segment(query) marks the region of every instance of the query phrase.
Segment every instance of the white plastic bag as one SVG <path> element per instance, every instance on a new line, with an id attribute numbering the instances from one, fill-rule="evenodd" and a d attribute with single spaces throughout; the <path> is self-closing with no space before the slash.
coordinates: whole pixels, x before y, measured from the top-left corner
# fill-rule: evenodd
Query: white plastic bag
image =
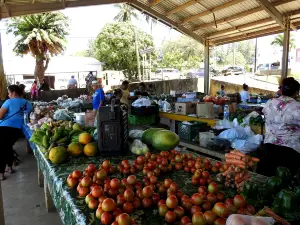
<path id="1" fill-rule="evenodd" d="M 140 141 L 141 140 L 136 139 L 131 145 L 130 148 L 131 152 L 138 155 L 144 155 L 147 151 L 148 153 L 149 149 L 148 146 Z"/>
<path id="2" fill-rule="evenodd" d="M 129 133 L 129 137 L 133 139 L 141 139 L 144 131 L 142 130 L 130 130 Z"/>
<path id="3" fill-rule="evenodd" d="M 149 98 L 140 98 L 138 99 L 132 103 L 132 106 L 137 107 L 147 106 L 151 106 L 151 102 Z"/>
<path id="4" fill-rule="evenodd" d="M 252 216 L 236 214 L 231 214 L 226 221 L 226 225 L 273 225 L 275 224 L 275 220 L 273 218 L 269 217 L 264 217 Z"/>
<path id="5" fill-rule="evenodd" d="M 56 110 L 53 116 L 54 119 L 57 120 L 64 120 L 71 121 L 72 119 L 73 118 L 69 115 L 67 110 L 63 109 L 60 109 Z"/>
<path id="6" fill-rule="evenodd" d="M 250 119 L 250 118 L 254 117 L 255 119 L 258 115 L 259 116 L 261 115 L 254 111 L 249 114 L 244 118 L 243 119 L 243 124 L 245 124 L 249 125 Z"/>
<path id="7" fill-rule="evenodd" d="M 251 136 L 245 140 L 242 140 L 238 139 L 233 141 L 231 147 L 240 151 L 247 154 L 248 153 L 252 152 L 257 150 L 261 144 L 262 140 L 263 140 L 263 136 L 261 135 L 254 135 L 252 136 Z"/>
<path id="8" fill-rule="evenodd" d="M 241 139 L 245 140 L 247 137 L 247 135 L 244 128 L 240 127 L 238 128 L 234 128 L 228 129 L 220 133 L 218 137 L 231 141 L 233 141 L 237 139 Z"/>
<path id="9" fill-rule="evenodd" d="M 219 120 L 218 122 L 217 120 L 215 127 L 218 127 L 218 129 L 229 129 L 234 127 L 234 125 L 231 121 L 227 120 Z"/>

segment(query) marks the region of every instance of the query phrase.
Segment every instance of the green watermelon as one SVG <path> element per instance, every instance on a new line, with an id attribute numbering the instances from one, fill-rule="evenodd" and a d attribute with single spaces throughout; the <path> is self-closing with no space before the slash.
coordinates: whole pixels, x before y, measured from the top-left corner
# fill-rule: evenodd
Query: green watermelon
<path id="1" fill-rule="evenodd" d="M 143 142 L 148 145 L 152 145 L 152 137 L 155 132 L 160 131 L 165 129 L 162 128 L 150 128 L 146 130 L 143 133 L 142 138 L 142 142 Z"/>
<path id="2" fill-rule="evenodd" d="M 162 151 L 168 151 L 173 149 L 178 145 L 180 140 L 177 134 L 171 131 L 166 130 L 162 130 L 154 133 L 152 137 L 152 146 L 156 149 Z"/>

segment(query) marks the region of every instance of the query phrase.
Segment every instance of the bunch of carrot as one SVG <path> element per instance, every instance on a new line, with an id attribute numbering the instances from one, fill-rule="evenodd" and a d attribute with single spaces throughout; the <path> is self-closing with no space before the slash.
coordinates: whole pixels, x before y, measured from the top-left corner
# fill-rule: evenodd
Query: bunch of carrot
<path id="1" fill-rule="evenodd" d="M 259 159 L 247 155 L 237 150 L 233 150 L 229 153 L 225 154 L 226 164 L 230 165 L 228 169 L 224 172 L 221 174 L 226 177 L 225 182 L 225 186 L 234 188 L 235 187 L 237 188 L 239 192 L 241 192 L 243 188 L 244 182 L 250 178 L 250 176 L 248 172 L 248 168 L 254 167 L 252 166 L 259 161 Z"/>
<path id="2" fill-rule="evenodd" d="M 229 164 L 234 165 L 243 169 L 247 169 L 253 167 L 255 163 L 259 162 L 259 159 L 254 157 L 249 156 L 237 150 L 233 150 L 229 152 L 231 153 L 226 153 L 225 155 L 226 163 Z"/>

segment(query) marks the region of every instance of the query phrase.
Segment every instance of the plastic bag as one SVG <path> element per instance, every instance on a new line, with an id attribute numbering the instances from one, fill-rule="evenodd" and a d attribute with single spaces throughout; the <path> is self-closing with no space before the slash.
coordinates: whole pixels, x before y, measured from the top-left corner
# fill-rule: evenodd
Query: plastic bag
<path id="1" fill-rule="evenodd" d="M 230 141 L 233 141 L 237 139 L 243 139 L 243 140 L 247 139 L 248 136 L 245 130 L 246 129 L 239 127 L 241 128 L 232 128 L 224 131 L 220 133 L 218 137 L 221 138 L 226 139 Z"/>
<path id="2" fill-rule="evenodd" d="M 231 214 L 226 221 L 226 225 L 264 225 L 273 225 L 275 224 L 275 220 L 274 219 L 270 217 L 266 217 L 250 216 L 247 215 Z"/>
<path id="3" fill-rule="evenodd" d="M 130 130 L 129 133 L 129 137 L 133 139 L 141 139 L 144 131 L 142 130 Z"/>
<path id="4" fill-rule="evenodd" d="M 245 140 L 240 140 L 238 139 L 233 141 L 231 147 L 240 151 L 247 154 L 248 153 L 255 151 L 259 148 L 263 139 L 263 136 L 261 135 L 254 135 L 252 136 L 251 136 Z"/>
<path id="5" fill-rule="evenodd" d="M 71 121 L 72 119 L 73 118 L 69 115 L 67 110 L 63 109 L 60 109 L 56 110 L 53 116 L 54 119 L 57 120 L 64 120 Z"/>
<path id="6" fill-rule="evenodd" d="M 94 131 L 93 138 L 95 141 L 98 141 L 98 129 L 95 129 Z"/>
<path id="7" fill-rule="evenodd" d="M 243 119 L 243 123 L 249 125 L 250 121 L 250 118 L 254 117 L 255 118 L 258 116 L 260 116 L 260 114 L 254 111 L 249 114 L 244 118 Z"/>
<path id="8" fill-rule="evenodd" d="M 214 133 L 210 132 L 200 132 L 199 135 L 199 143 L 200 147 L 207 148 L 207 144 L 210 139 L 215 137 Z"/>
<path id="9" fill-rule="evenodd" d="M 148 146 L 140 141 L 141 140 L 136 139 L 131 145 L 130 147 L 130 151 L 135 154 L 140 155 L 144 155 L 147 151 L 148 153 L 149 149 Z"/>
<path id="10" fill-rule="evenodd" d="M 140 98 L 138 99 L 132 103 L 132 106 L 135 107 L 150 106 L 151 106 L 151 102 L 150 99 L 146 98 Z"/>
<path id="11" fill-rule="evenodd" d="M 233 122 L 232 122 L 228 120 L 220 120 L 216 122 L 215 128 L 218 129 L 222 129 L 229 128 L 229 129 L 234 127 L 234 126 Z"/>

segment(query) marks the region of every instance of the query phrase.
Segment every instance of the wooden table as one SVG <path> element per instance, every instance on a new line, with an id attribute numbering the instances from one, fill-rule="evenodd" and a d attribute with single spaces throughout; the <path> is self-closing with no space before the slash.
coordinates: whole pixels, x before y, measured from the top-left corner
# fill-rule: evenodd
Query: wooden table
<path id="1" fill-rule="evenodd" d="M 186 121 L 198 121 L 207 123 L 210 126 L 214 126 L 218 120 L 219 119 L 212 119 L 201 117 L 190 116 L 178 114 L 166 112 L 159 112 L 159 114 L 160 118 L 164 118 L 176 121 L 181 121 L 179 122 Z"/>

